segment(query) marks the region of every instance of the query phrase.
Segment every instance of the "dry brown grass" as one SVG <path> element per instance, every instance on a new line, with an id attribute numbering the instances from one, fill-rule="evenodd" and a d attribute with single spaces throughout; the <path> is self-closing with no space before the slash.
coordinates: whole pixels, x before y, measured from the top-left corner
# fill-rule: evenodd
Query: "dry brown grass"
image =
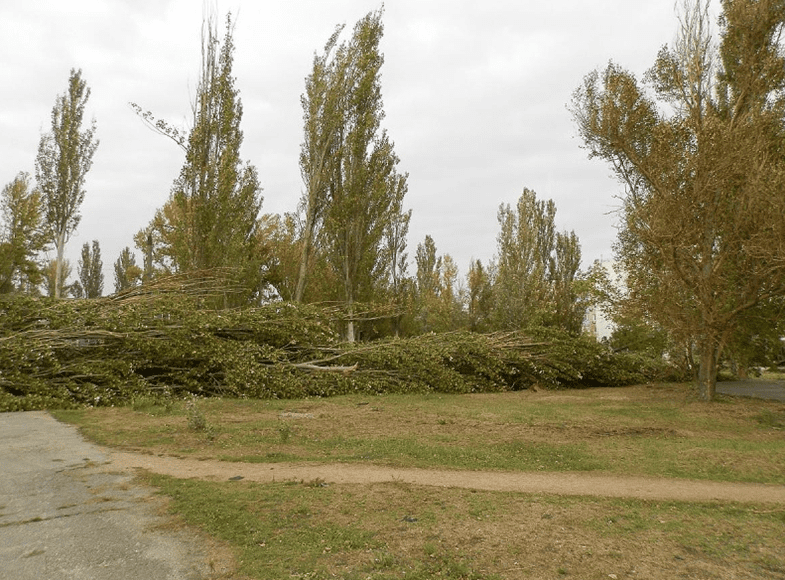
<path id="1" fill-rule="evenodd" d="M 716 502 L 696 503 L 560 496 L 546 493 L 497 492 L 415 485 L 403 482 L 334 484 L 320 480 L 270 483 L 188 480 L 149 475 L 150 481 L 172 497 L 171 506 L 185 522 L 234 547 L 239 573 L 254 578 L 410 578 L 533 579 L 576 578 L 595 580 L 614 578 L 785 579 L 785 513 L 781 505 Z M 212 436 L 189 429 L 185 408 L 178 404 L 169 412 L 162 408 L 100 409 L 59 414 L 81 424 L 90 437 L 129 450 L 202 459 L 337 461 L 450 469 L 491 461 L 491 469 L 540 469 L 554 473 L 582 466 L 608 474 L 672 475 L 705 479 L 783 482 L 785 404 L 730 398 L 716 404 L 699 403 L 684 384 L 564 392 L 530 392 L 453 396 L 346 397 L 295 401 L 199 401 Z M 562 460 L 542 455 L 504 459 L 502 450 L 529 448 L 581 451 Z"/>
<path id="2" fill-rule="evenodd" d="M 251 462 L 290 461 L 332 461 L 365 462 L 402 467 L 560 471 L 593 471 L 625 475 L 678 477 L 730 481 L 785 483 L 785 403 L 744 399 L 708 404 L 697 401 L 684 384 L 561 392 L 522 392 L 468 395 L 419 395 L 368 397 L 355 396 L 291 401 L 204 400 L 197 403 L 208 427 L 204 430 L 189 429 L 188 413 L 180 403 L 168 414 L 158 407 L 96 409 L 59 414 L 80 424 L 85 433 L 97 441 L 126 450 L 176 456 Z"/>
<path id="3" fill-rule="evenodd" d="M 396 578 L 531 579 L 577 578 L 595 580 L 612 578 L 779 579 L 785 574 L 785 541 L 781 533 L 785 512 L 753 505 L 726 505 L 716 502 L 699 504 L 563 497 L 553 495 L 488 492 L 390 482 L 367 485 L 315 485 L 311 482 L 262 484 L 242 482 L 217 483 L 155 478 L 152 482 L 177 498 L 176 510 L 189 522 L 234 545 L 242 573 L 257 579 L 311 578 L 388 579 Z"/>

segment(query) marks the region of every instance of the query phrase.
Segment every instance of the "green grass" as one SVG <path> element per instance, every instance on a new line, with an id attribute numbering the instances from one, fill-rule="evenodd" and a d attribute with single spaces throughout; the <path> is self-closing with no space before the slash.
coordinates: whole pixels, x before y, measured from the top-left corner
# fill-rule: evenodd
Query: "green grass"
<path id="1" fill-rule="evenodd" d="M 294 482 L 267 484 L 183 480 L 148 474 L 147 480 L 173 499 L 169 507 L 191 525 L 197 526 L 235 548 L 240 574 L 258 579 L 327 578 L 373 579 L 422 578 L 488 579 L 569 576 L 592 579 L 607 578 L 609 573 L 636 569 L 641 577 L 733 577 L 780 578 L 785 571 L 784 509 L 738 504 L 663 502 L 584 498 L 433 488 L 394 483 L 367 485 L 329 485 Z"/>
<path id="2" fill-rule="evenodd" d="M 613 573 L 618 578 L 743 578 L 782 579 L 785 575 L 785 507 L 772 505 L 664 502 L 506 493 L 417 486 L 397 482 L 363 485 L 325 485 L 323 481 L 258 484 L 244 481 L 210 482 L 146 475 L 147 480 L 172 499 L 172 512 L 233 547 L 240 576 L 263 579 L 428 579 L 573 578 L 605 580 Z M 404 467 L 522 471 L 589 471 L 615 474 L 785 484 L 785 404 L 724 396 L 719 404 L 700 403 L 687 385 L 660 385 L 653 387 L 538 393 L 510 393 L 461 396 L 425 395 L 352 396 L 291 401 L 205 400 L 186 402 L 137 401 L 132 408 L 58 411 L 56 417 L 78 424 L 88 437 L 105 444 L 157 453 L 245 462 L 320 461 L 382 464 Z M 193 416 L 203 420 L 204 429 L 193 429 Z"/>
<path id="3" fill-rule="evenodd" d="M 351 504 L 363 494 L 351 490 L 292 482 L 270 485 L 210 483 L 150 475 L 148 481 L 172 498 L 171 509 L 190 524 L 195 525 L 235 548 L 241 574 L 264 579 L 303 577 L 317 579 L 334 577 L 335 570 L 341 570 L 342 578 L 396 578 L 400 569 L 407 570 L 407 578 L 459 578 L 494 579 L 496 575 L 476 573 L 460 555 L 445 553 L 434 545 L 433 549 L 425 549 L 420 555 L 404 556 L 390 551 L 384 538 L 385 528 L 398 525 L 397 513 L 380 513 L 371 518 L 353 521 L 355 513 Z"/>
<path id="4" fill-rule="evenodd" d="M 526 471 L 538 470 L 557 471 L 590 471 L 602 468 L 586 450 L 586 444 L 566 444 L 528 443 L 524 441 L 512 441 L 489 444 L 478 443 L 470 446 L 458 446 L 451 438 L 436 439 L 430 442 L 419 441 L 416 437 L 363 439 L 338 437 L 323 442 L 320 448 L 324 454 L 337 461 L 348 462 L 369 462 L 401 467 L 416 467 L 423 468 L 434 467 L 460 469 Z"/>
<path id="5" fill-rule="evenodd" d="M 55 412 L 58 418 L 78 424 L 89 437 L 104 444 L 159 453 L 250 462 L 313 461 L 364 462 L 401 467 L 520 471 L 597 471 L 612 474 L 785 484 L 785 404 L 771 401 L 725 398 L 721 404 L 704 404 L 694 399 L 688 386 L 664 385 L 656 387 L 557 392 L 544 394 L 514 393 L 471 395 L 391 395 L 380 397 L 353 396 L 291 401 L 201 400 L 197 403 L 143 406 L 132 409 L 97 409 Z M 202 429 L 193 428 L 193 416 L 199 417 Z"/>
<path id="6" fill-rule="evenodd" d="M 607 462 L 604 471 L 625 474 L 732 482 L 785 483 L 782 441 L 750 441 L 729 439 L 689 438 L 677 438 L 665 437 L 657 439 L 645 438 L 635 443 L 612 449 L 608 447 L 602 452 Z"/>

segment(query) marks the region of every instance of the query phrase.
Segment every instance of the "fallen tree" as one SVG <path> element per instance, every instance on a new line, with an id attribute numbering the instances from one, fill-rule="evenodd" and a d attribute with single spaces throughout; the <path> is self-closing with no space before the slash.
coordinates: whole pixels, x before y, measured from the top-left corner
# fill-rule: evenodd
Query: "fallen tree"
<path id="1" fill-rule="evenodd" d="M 628 361 L 590 340 L 552 334 L 530 337 L 515 333 L 482 334 L 457 332 L 352 344 L 341 343 L 335 330 L 342 327 L 347 315 L 341 308 L 277 302 L 258 307 L 230 310 L 214 308 L 232 287 L 227 278 L 212 274 L 173 277 L 106 298 L 86 300 L 57 300 L 19 296 L 0 298 L 0 411 L 58 407 L 122 404 L 139 396 L 181 397 L 190 395 L 265 398 L 291 398 L 352 393 L 425 392 L 467 393 L 524 389 L 534 385 L 549 388 L 629 384 L 645 380 L 655 369 L 642 367 L 639 361 Z"/>

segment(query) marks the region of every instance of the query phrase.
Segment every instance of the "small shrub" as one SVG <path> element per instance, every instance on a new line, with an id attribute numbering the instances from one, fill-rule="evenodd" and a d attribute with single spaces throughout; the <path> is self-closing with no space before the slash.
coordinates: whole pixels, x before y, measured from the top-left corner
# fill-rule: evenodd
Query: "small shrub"
<path id="1" fill-rule="evenodd" d="M 292 433 L 292 429 L 290 424 L 283 421 L 278 424 L 278 431 L 280 442 L 285 445 L 290 440 Z"/>
<path id="2" fill-rule="evenodd" d="M 198 432 L 203 432 L 208 430 L 208 426 L 206 417 L 202 411 L 198 407 L 196 398 L 191 398 L 186 404 L 187 423 L 190 430 Z"/>

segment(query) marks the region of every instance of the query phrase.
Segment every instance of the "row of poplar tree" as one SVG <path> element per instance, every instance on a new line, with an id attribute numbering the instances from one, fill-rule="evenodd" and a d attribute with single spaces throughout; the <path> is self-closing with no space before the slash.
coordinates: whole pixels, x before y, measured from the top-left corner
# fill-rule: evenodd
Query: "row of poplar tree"
<path id="1" fill-rule="evenodd" d="M 232 19 L 228 16 L 222 40 L 214 20 L 203 25 L 202 56 L 192 127 L 185 132 L 132 104 L 142 121 L 183 148 L 185 160 L 167 201 L 134 239 L 142 263 L 128 246 L 115 261 L 115 291 L 122 291 L 164 275 L 232 268 L 245 294 L 233 298 L 231 306 L 273 299 L 342 303 L 349 313 L 346 339 L 383 334 L 410 334 L 466 328 L 477 330 L 514 329 L 529 325 L 553 325 L 578 334 L 584 314 L 579 274 L 580 250 L 576 234 L 555 232 L 555 204 L 537 200 L 534 192 L 525 189 L 516 207 L 502 206 L 499 210 L 498 254 L 492 263 L 472 262 L 465 283 L 458 279 L 458 267 L 449 255 L 439 255 L 430 235 L 416 248 L 416 275 L 408 274 L 407 233 L 412 210 L 403 210 L 408 174 L 400 172 L 393 142 L 381 125 L 384 115 L 380 78 L 383 56 L 379 49 L 383 29 L 381 9 L 358 21 L 350 38 L 341 43 L 342 26 L 337 28 L 313 63 L 301 100 L 304 114 L 304 137 L 299 158 L 305 188 L 296 213 L 263 216 L 261 188 L 255 167 L 240 158 L 242 105 L 232 72 L 234 47 Z M 85 126 L 84 111 L 90 92 L 79 71 L 73 70 L 66 93 L 58 98 L 52 112 L 52 131 L 42 136 L 35 167 L 35 188 L 28 174 L 20 174 L 2 193 L 3 229 L 0 241 L 0 291 L 36 293 L 43 289 L 51 296 L 98 297 L 104 289 L 99 242 L 84 245 L 78 267 L 78 282 L 66 284 L 72 268 L 63 257 L 64 246 L 79 223 L 79 207 L 84 197 L 84 181 L 97 146 L 95 121 Z M 387 314 L 370 322 L 356 308 L 368 309 L 367 304 L 387 305 Z M 56 258 L 44 264 L 39 257 L 54 246 Z"/>

